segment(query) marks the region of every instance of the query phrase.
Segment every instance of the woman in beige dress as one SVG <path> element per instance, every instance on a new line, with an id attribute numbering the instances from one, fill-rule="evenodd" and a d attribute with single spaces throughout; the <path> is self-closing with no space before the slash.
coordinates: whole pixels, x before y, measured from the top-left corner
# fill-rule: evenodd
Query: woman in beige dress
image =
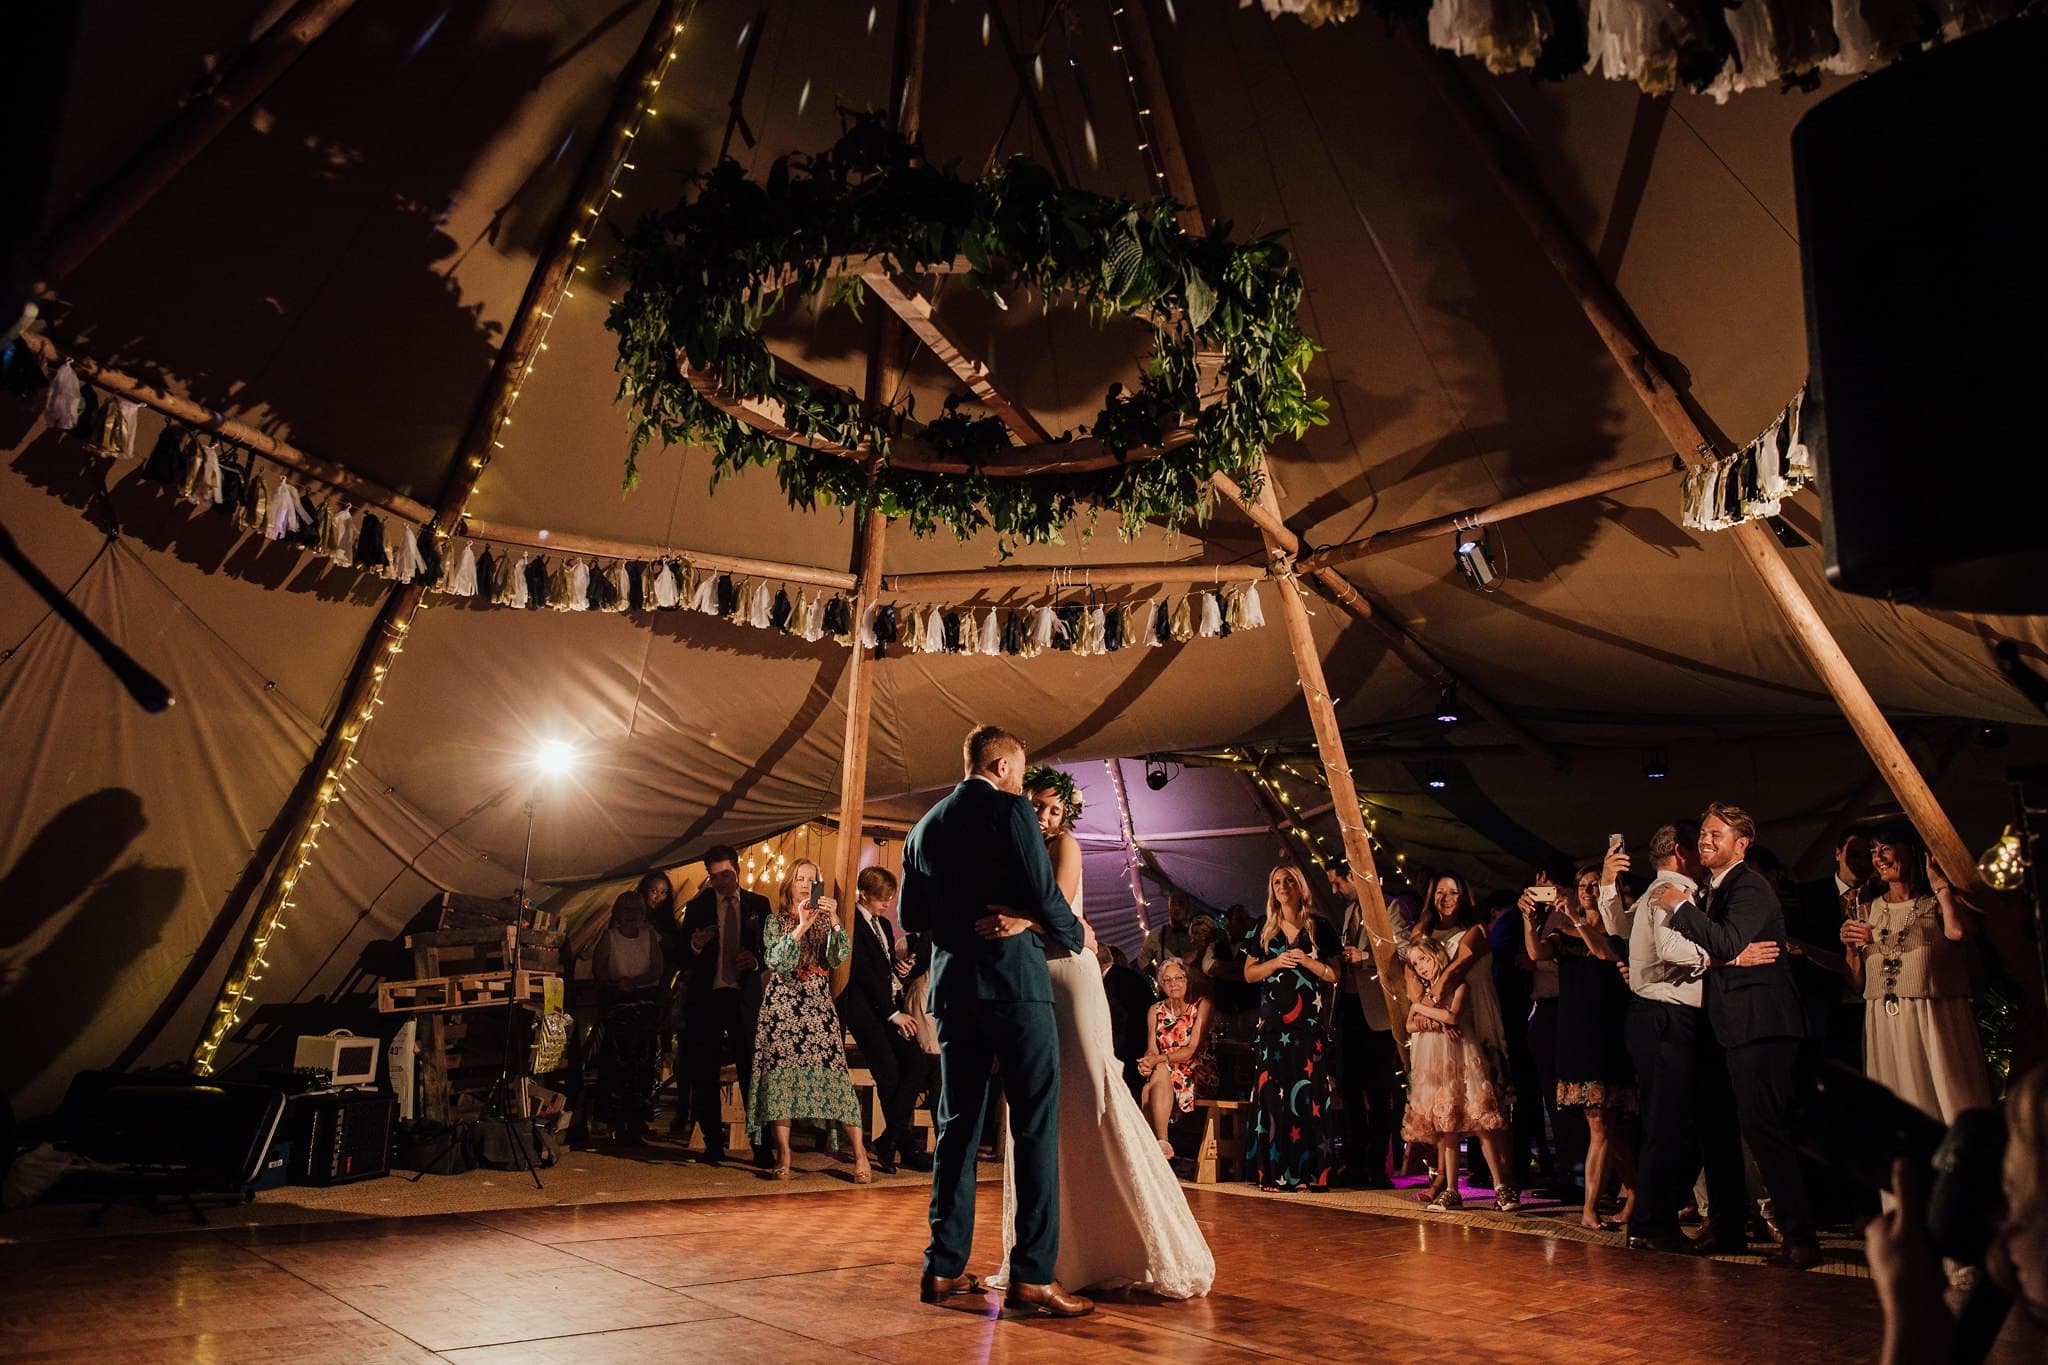
<path id="1" fill-rule="evenodd" d="M 1968 941 L 1974 928 L 1970 914 L 1908 826 L 1888 826 L 1871 837 L 1872 866 L 1880 889 L 1861 902 L 1856 917 L 1844 921 L 1840 932 L 1851 982 L 1861 989 L 1865 1003 L 1864 1052 L 1866 1073 L 1933 1117 L 1950 1124 L 1961 1110 L 1992 1104 L 1989 1078 L 1971 1004 Z"/>

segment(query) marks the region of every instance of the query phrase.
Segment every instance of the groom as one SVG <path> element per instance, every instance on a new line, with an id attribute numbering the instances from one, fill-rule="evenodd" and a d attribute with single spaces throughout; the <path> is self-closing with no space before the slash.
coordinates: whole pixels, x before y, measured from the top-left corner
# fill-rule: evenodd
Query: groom
<path id="1" fill-rule="evenodd" d="M 997 905 L 1043 925 L 1047 941 L 1080 952 L 1084 934 L 1060 891 L 1032 808 L 1021 796 L 1027 756 L 1020 740 L 995 726 L 981 726 L 967 736 L 964 747 L 966 778 L 921 819 L 906 841 L 900 921 L 908 932 L 929 932 L 932 945 L 929 1011 L 937 1020 L 941 1076 L 934 1181 L 920 1298 L 929 1304 L 954 1295 L 982 1292 L 980 1279 L 965 1269 L 973 1232 L 976 1191 L 975 1159 L 993 1064 L 1000 1064 L 1009 1111 L 1018 1206 L 1005 1307 L 1063 1318 L 1092 1312 L 1092 1301 L 1065 1293 L 1053 1279 L 1059 1240 L 1058 1109 L 1060 1085 L 1057 1035 L 1045 949 L 1030 933 L 986 938 L 975 927 Z"/>

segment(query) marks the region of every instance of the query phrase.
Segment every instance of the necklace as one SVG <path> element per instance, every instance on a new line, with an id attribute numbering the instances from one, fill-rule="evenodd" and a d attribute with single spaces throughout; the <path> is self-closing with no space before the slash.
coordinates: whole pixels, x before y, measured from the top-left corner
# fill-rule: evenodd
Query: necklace
<path id="1" fill-rule="evenodd" d="M 1885 909 L 1885 921 L 1873 925 L 1884 989 L 1882 1002 L 1888 1015 L 1898 1017 L 1901 1009 L 1896 986 L 1913 925 L 1917 918 L 1917 902 L 1909 900 L 1903 903 L 1907 908 L 1907 918 L 1901 923 L 1894 923 L 1892 916 L 1894 902 L 1879 900 Z"/>

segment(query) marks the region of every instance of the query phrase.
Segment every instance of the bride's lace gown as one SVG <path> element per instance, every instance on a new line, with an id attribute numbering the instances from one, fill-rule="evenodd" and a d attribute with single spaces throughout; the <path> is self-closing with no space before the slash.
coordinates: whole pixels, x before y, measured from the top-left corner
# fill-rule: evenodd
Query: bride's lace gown
<path id="1" fill-rule="evenodd" d="M 1055 1276 L 1068 1290 L 1135 1287 L 1169 1298 L 1199 1297 L 1210 1291 L 1216 1262 L 1155 1136 L 1124 1082 L 1122 1063 L 1114 1056 L 1110 1015 L 1099 966 L 1091 954 L 1054 957 L 1049 962 L 1060 1047 L 1061 1086 L 1059 1124 L 1060 1242 Z M 1004 1269 L 991 1282 L 1003 1288 L 1009 1250 L 1014 1243 L 1016 1194 L 1006 1135 L 1004 1182 Z"/>

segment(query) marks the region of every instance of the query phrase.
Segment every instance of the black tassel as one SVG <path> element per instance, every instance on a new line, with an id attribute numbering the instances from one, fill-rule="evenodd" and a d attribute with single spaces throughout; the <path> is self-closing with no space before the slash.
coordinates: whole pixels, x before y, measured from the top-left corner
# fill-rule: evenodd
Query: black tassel
<path id="1" fill-rule="evenodd" d="M 384 541 L 383 529 L 377 517 L 366 511 L 360 516 L 360 527 L 355 548 L 354 563 L 357 568 L 366 569 L 387 566 L 389 562 Z"/>
<path id="2" fill-rule="evenodd" d="M 873 629 L 878 648 L 885 648 L 898 642 L 898 621 L 896 607 L 892 604 L 881 604 L 876 609 Z"/>
<path id="3" fill-rule="evenodd" d="M 142 477 L 161 483 L 176 485 L 182 481 L 186 435 L 182 428 L 167 424 L 160 433 L 140 473 Z M 81 416 L 79 429 L 83 427 L 84 420 Z"/>
<path id="4" fill-rule="evenodd" d="M 1105 652 L 1114 652 L 1122 648 L 1124 643 L 1123 630 L 1124 619 L 1122 610 L 1117 607 L 1111 607 L 1105 611 L 1103 630 L 1103 648 Z"/>
<path id="5" fill-rule="evenodd" d="M 231 516 L 242 500 L 253 465 L 253 458 L 243 454 L 238 458 L 233 452 L 223 449 L 220 456 L 222 500 L 211 508 L 218 515 Z"/>
<path id="6" fill-rule="evenodd" d="M 1535 80 L 1558 82 L 1583 72 L 1589 60 L 1588 25 L 1583 0 L 1547 0 L 1545 7 L 1549 13 L 1550 31 L 1530 75 Z"/>
<path id="7" fill-rule="evenodd" d="M 770 608 L 769 618 L 770 626 L 777 631 L 786 631 L 793 614 L 793 607 L 786 588 L 778 588 Z"/>
<path id="8" fill-rule="evenodd" d="M 1025 641 L 1025 632 L 1023 619 L 1017 612 L 1011 611 L 1004 614 L 1001 632 L 1001 646 L 1003 654 L 1009 656 L 1019 656 L 1023 653 Z"/>
<path id="9" fill-rule="evenodd" d="M 628 561 L 626 568 L 628 591 L 627 611 L 638 612 L 648 609 L 645 588 L 646 583 L 645 570 L 649 567 L 638 561 Z"/>
<path id="10" fill-rule="evenodd" d="M 1056 614 L 1064 629 L 1055 632 L 1054 647 L 1061 650 L 1071 650 L 1080 637 L 1083 617 L 1087 609 L 1083 604 L 1067 604 L 1056 609 Z"/>
<path id="11" fill-rule="evenodd" d="M 477 591 L 474 600 L 485 603 L 492 602 L 498 587 L 500 574 L 504 567 L 489 549 L 485 548 L 478 557 L 476 566 L 477 578 Z"/>
<path id="12" fill-rule="evenodd" d="M 585 598 L 589 611 L 607 611 L 617 598 L 602 564 L 592 563 Z"/>
<path id="13" fill-rule="evenodd" d="M 1154 623 L 1154 639 L 1161 645 L 1171 644 L 1172 640 L 1170 625 L 1170 612 L 1166 602 L 1160 601 Z"/>
<path id="14" fill-rule="evenodd" d="M 950 653 L 959 653 L 962 648 L 962 636 L 958 614 L 954 612 L 941 609 L 943 613 L 942 618 L 942 630 L 945 650 Z"/>
<path id="15" fill-rule="evenodd" d="M 415 534 L 415 541 L 423 566 L 417 581 L 431 585 L 439 581 L 442 568 L 442 552 L 437 539 L 429 528 L 422 527 Z"/>
<path id="16" fill-rule="evenodd" d="M 28 399 L 38 396 L 47 387 L 49 380 L 39 358 L 23 340 L 17 338 L 0 351 L 0 388 L 19 398 Z"/>
<path id="17" fill-rule="evenodd" d="M 851 634 L 851 620 L 849 604 L 843 596 L 833 596 L 825 605 L 823 616 L 823 627 L 826 634 L 835 637 L 843 637 Z"/>
<path id="18" fill-rule="evenodd" d="M 80 381 L 80 399 L 77 419 L 72 429 L 72 434 L 90 442 L 98 437 L 99 420 L 103 401 L 97 389 L 91 383 Z M 165 482 L 176 482 L 178 476 L 174 475 Z"/>
<path id="19" fill-rule="evenodd" d="M 546 560 L 539 556 L 535 556 L 528 562 L 525 573 L 528 596 L 528 609 L 543 610 L 548 608 L 549 582 L 549 567 Z"/>
<path id="20" fill-rule="evenodd" d="M 737 589 L 730 575 L 720 574 L 715 583 L 717 614 L 721 617 L 728 617 L 736 610 L 738 602 Z"/>

